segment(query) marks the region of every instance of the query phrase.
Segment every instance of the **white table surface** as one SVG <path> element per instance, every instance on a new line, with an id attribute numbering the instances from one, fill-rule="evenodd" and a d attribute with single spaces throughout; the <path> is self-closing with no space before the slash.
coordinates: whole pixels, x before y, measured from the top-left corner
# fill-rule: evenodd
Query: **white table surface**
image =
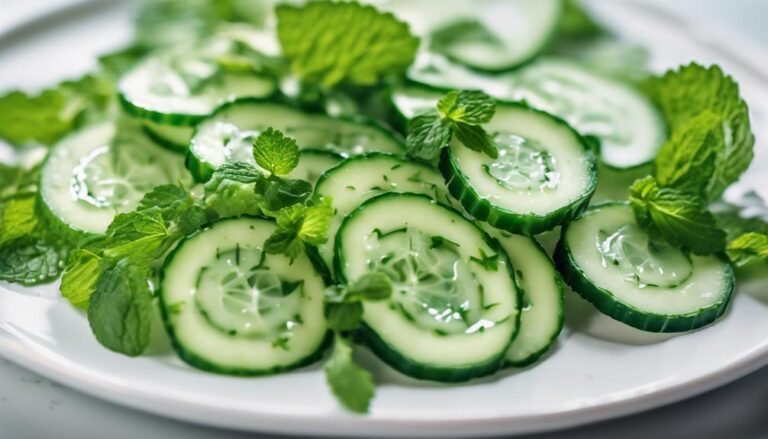
<path id="1" fill-rule="evenodd" d="M 73 391 L 0 359 L 0 439 L 76 438 L 81 439 L 99 438 L 227 439 L 260 437 L 247 434 L 206 428 L 156 417 L 120 407 Z M 533 436 L 537 438 L 655 438 L 739 438 L 768 437 L 768 367 L 724 387 L 689 400 L 636 415 L 559 432 Z M 737 33 L 768 49 L 768 32 L 765 28 L 768 17 L 768 0 L 648 0 L 694 20 Z M 53 3 L 67 0 L 0 0 L 0 31 L 33 16 Z"/>

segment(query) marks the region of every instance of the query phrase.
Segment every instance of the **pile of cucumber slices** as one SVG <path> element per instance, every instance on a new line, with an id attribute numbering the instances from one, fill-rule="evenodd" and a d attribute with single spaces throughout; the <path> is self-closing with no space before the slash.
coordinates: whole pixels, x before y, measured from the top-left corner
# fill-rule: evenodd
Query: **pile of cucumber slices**
<path id="1" fill-rule="evenodd" d="M 628 75 L 604 65 L 621 65 L 625 51 L 615 49 L 613 62 L 593 63 L 583 53 L 609 44 L 630 46 L 593 21 L 578 2 L 569 0 L 507 0 L 455 1 L 405 0 L 277 5 L 267 1 L 159 0 L 146 4 L 138 19 L 135 45 L 104 57 L 97 73 L 105 105 L 90 105 L 96 94 L 77 85 L 55 90 L 79 111 L 52 140 L 1 134 L 22 158 L 30 148 L 47 148 L 44 162 L 2 165 L 17 174 L 5 181 L 0 207 L 0 279 L 28 285 L 55 280 L 63 271 L 62 296 L 86 311 L 97 340 L 116 352 L 138 356 L 149 344 L 150 323 L 158 309 L 176 354 L 191 366 L 210 372 L 249 376 L 279 373 L 320 361 L 334 344 L 325 368 L 332 391 L 349 410 L 364 412 L 373 396 L 371 376 L 353 361 L 348 347 L 358 342 L 400 373 L 423 380 L 459 382 L 541 362 L 564 326 L 564 294 L 578 294 L 607 316 L 646 332 L 685 332 L 709 325 L 723 315 L 735 290 L 735 264 L 754 263 L 761 253 L 739 233 L 725 232 L 707 208 L 719 202 L 724 187 L 736 180 L 749 163 L 754 140 L 736 82 L 716 67 L 689 66 L 658 78 L 639 65 Z M 703 251 L 686 240 L 688 228 L 718 241 Z M 544 233 L 561 237 L 553 252 L 545 250 L 535 236 Z M 433 143 L 430 159 L 412 152 Z M 693 172 L 711 168 L 710 175 L 694 182 Z M 745 234 L 760 236 L 768 227 L 762 224 Z M 602 193 L 619 194 L 618 199 L 595 201 Z M 42 94 L 24 98 L 47 106 Z M 420 138 L 416 126 L 431 117 Z M 63 122 L 59 111 L 44 123 Z M 646 187 L 632 181 L 649 174 Z"/>

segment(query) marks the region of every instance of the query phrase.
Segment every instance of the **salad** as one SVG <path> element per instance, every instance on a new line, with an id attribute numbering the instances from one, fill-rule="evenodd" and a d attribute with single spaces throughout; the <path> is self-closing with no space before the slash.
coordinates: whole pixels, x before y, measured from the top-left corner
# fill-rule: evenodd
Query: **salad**
<path id="1" fill-rule="evenodd" d="M 34 94 L 13 90 L 0 97 L 0 138 L 13 149 L 13 161 L 0 165 L 0 280 L 25 286 L 60 281 L 61 296 L 84 313 L 99 344 L 121 355 L 141 356 L 159 315 L 176 354 L 191 367 L 214 373 L 247 376 L 273 375 L 322 361 L 330 390 L 349 412 L 367 413 L 375 394 L 373 375 L 354 360 L 353 347 L 364 346 L 394 369 L 415 379 L 462 383 L 509 368 L 535 367 L 556 342 L 564 323 L 564 294 L 579 294 L 602 313 L 629 326 L 648 332 L 687 332 L 715 323 L 727 309 L 737 281 L 737 267 L 767 262 L 768 224 L 758 218 L 742 218 L 721 196 L 751 165 L 754 142 L 748 108 L 734 79 L 719 67 L 691 63 L 658 75 L 647 68 L 645 51 L 610 34 L 574 0 L 445 0 L 437 10 L 429 0 L 274 2 L 263 0 L 155 0 L 143 4 L 136 17 L 134 43 L 100 58 L 97 71 Z M 560 240 L 551 253 L 538 240 L 554 233 Z"/>

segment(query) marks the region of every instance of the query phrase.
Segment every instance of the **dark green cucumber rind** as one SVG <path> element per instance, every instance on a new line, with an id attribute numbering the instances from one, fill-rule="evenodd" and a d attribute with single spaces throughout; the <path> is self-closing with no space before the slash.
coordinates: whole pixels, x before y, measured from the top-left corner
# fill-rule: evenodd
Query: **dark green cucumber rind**
<path id="1" fill-rule="evenodd" d="M 539 349 L 526 357 L 515 361 L 511 361 L 505 358 L 504 367 L 520 368 L 528 366 L 538 361 L 544 354 L 548 352 L 555 343 L 564 326 L 565 310 L 565 284 L 560 274 L 552 262 L 554 280 L 558 290 L 559 304 L 557 329 L 552 334 L 548 342 Z M 532 238 L 539 251 L 549 260 L 551 260 L 541 245 L 536 240 Z"/>
<path id="2" fill-rule="evenodd" d="M 320 254 L 316 246 L 307 245 L 306 248 L 306 252 L 309 259 L 317 273 L 320 275 L 327 287 L 335 284 L 331 270 L 329 268 Z"/>
<path id="3" fill-rule="evenodd" d="M 169 151 L 176 153 L 185 153 L 188 149 L 188 145 L 182 145 L 165 138 L 154 130 L 146 125 L 142 125 L 142 130 L 146 135 L 150 139 L 156 144 L 161 147 Z"/>
<path id="4" fill-rule="evenodd" d="M 136 106 L 125 97 L 122 92 L 119 92 L 117 97 L 121 107 L 127 113 L 137 118 L 147 120 L 161 124 L 176 126 L 192 126 L 205 119 L 206 115 L 197 115 L 177 113 L 165 113 Z"/>
<path id="5" fill-rule="evenodd" d="M 117 95 L 119 104 L 125 112 L 138 118 L 147 120 L 166 125 L 179 126 L 193 126 L 211 115 L 175 113 L 166 113 L 150 109 L 135 105 L 125 96 L 122 90 L 118 89 Z M 254 99 L 269 99 L 277 96 L 277 87 L 273 87 L 273 91 L 269 94 L 263 97 L 259 97 Z M 220 104 L 213 112 L 213 113 L 223 106 L 238 100 L 237 98 Z"/>
<path id="6" fill-rule="evenodd" d="M 218 221 L 227 221 L 240 219 L 248 216 L 239 216 L 241 217 L 228 218 L 210 223 L 196 232 L 182 239 L 168 255 L 163 263 L 160 273 L 158 297 L 163 324 L 168 335 L 173 349 L 182 360 L 189 365 L 198 369 L 219 374 L 248 377 L 272 375 L 300 368 L 311 364 L 321 359 L 325 351 L 330 345 L 332 341 L 332 334 L 327 330 L 323 340 L 315 351 L 293 363 L 288 365 L 277 366 L 272 368 L 259 370 L 221 365 L 200 356 L 191 350 L 186 348 L 177 338 L 167 310 L 163 288 L 166 270 L 171 264 L 176 254 L 183 246 L 184 242 L 207 230 Z M 264 218 L 254 216 L 253 218 L 264 219 Z"/>
<path id="7" fill-rule="evenodd" d="M 380 359 L 399 372 L 416 379 L 450 383 L 465 382 L 473 379 L 493 374 L 501 369 L 504 356 L 504 352 L 481 363 L 452 368 L 448 368 L 435 365 L 427 365 L 414 361 L 403 355 L 387 343 L 374 331 L 364 323 L 355 333 L 356 337 L 370 349 Z"/>
<path id="8" fill-rule="evenodd" d="M 319 112 L 308 112 L 304 109 L 293 104 L 285 98 L 274 95 L 272 97 L 262 98 L 240 98 L 224 104 L 219 107 L 210 115 L 203 119 L 214 119 L 222 112 L 226 111 L 232 107 L 245 104 L 260 104 L 281 105 L 308 114 L 326 114 Z M 404 140 L 402 136 L 391 128 L 377 121 L 363 117 L 339 117 L 327 116 L 330 118 L 341 121 L 361 124 L 377 130 L 385 136 L 390 138 L 396 143 L 400 145 L 405 153 Z M 188 148 L 185 159 L 185 165 L 190 172 L 196 182 L 203 183 L 209 180 L 215 171 L 214 167 L 196 157 L 193 153 L 191 148 Z M 344 155 L 344 151 L 326 148 L 319 148 L 313 145 L 306 145 L 308 150 L 320 150 L 339 155 Z M 195 131 L 193 138 L 198 134 Z"/>
<path id="9" fill-rule="evenodd" d="M 450 148 L 443 148 L 439 164 L 439 168 L 445 180 L 449 193 L 458 200 L 468 213 L 476 219 L 487 223 L 496 228 L 517 234 L 532 235 L 550 230 L 559 225 L 566 224 L 581 214 L 587 207 L 597 185 L 597 162 L 594 153 L 587 140 L 561 119 L 548 113 L 535 109 L 524 103 L 514 103 L 508 102 L 498 104 L 509 107 L 516 107 L 548 118 L 565 127 L 576 137 L 589 159 L 589 165 L 588 170 L 590 183 L 584 192 L 577 199 L 566 205 L 545 215 L 528 214 L 515 212 L 495 206 L 484 197 L 476 192 L 469 182 L 465 178 L 450 152 Z"/>
<path id="10" fill-rule="evenodd" d="M 383 340 L 379 335 L 364 323 L 355 333 L 382 361 L 404 374 L 417 379 L 444 382 L 461 382 L 493 374 L 502 367 L 506 351 L 518 333 L 520 328 L 522 293 L 519 288 L 515 290 L 517 309 L 513 331 L 506 347 L 496 356 L 490 358 L 483 362 L 457 367 L 446 367 L 439 365 L 425 364 L 414 360 L 402 354 Z M 343 221 L 336 236 L 334 244 L 335 251 L 334 258 L 334 270 L 341 283 L 348 283 L 345 273 L 341 268 L 343 261 L 341 254 L 342 235 L 346 224 L 360 212 L 364 210 L 368 204 L 384 198 L 406 197 L 423 198 L 430 201 L 465 220 L 467 219 L 458 211 L 448 206 L 436 202 L 427 195 L 412 193 L 387 192 L 376 196 L 365 201 L 348 215 Z M 498 242 L 473 223 L 473 225 L 486 243 L 498 253 L 504 260 L 510 276 L 514 279 L 514 270 L 506 254 Z"/>
<path id="11" fill-rule="evenodd" d="M 649 332 L 670 333 L 691 331 L 715 322 L 726 310 L 734 291 L 735 283 L 733 267 L 725 255 L 717 255 L 726 264 L 727 290 L 719 302 L 691 313 L 675 315 L 665 315 L 649 313 L 617 300 L 611 292 L 595 285 L 578 266 L 565 239 L 567 228 L 563 227 L 561 238 L 556 248 L 554 255 L 555 264 L 568 285 L 583 298 L 591 303 L 602 313 L 616 320 L 638 329 Z M 593 206 L 597 208 L 617 203 L 609 202 Z"/>
<path id="12" fill-rule="evenodd" d="M 564 1 L 560 0 L 561 5 L 560 8 L 559 17 L 554 20 L 554 24 L 549 31 L 548 35 L 544 37 L 540 45 L 526 57 L 513 63 L 510 63 L 504 66 L 492 68 L 466 63 L 457 57 L 447 54 L 442 55 L 452 61 L 476 71 L 491 74 L 498 74 L 521 68 L 535 60 L 552 45 L 558 36 L 563 16 L 564 7 L 563 5 Z"/>

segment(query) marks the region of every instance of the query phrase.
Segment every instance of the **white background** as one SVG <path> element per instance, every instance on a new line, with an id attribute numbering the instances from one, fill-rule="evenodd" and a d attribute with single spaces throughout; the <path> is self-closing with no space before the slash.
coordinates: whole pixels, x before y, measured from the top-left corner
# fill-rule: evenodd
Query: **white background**
<path id="1" fill-rule="evenodd" d="M 116 406 L 72 391 L 26 371 L 0 359 L 0 439 L 75 438 L 111 438 L 223 439 L 253 437 L 249 435 L 205 428 L 154 417 Z M 768 369 L 764 369 L 725 387 L 690 400 L 630 417 L 551 434 L 534 436 L 538 438 L 631 438 L 635 437 L 716 438 L 768 437 Z M 692 19 L 744 36 L 768 49 L 768 0 L 649 0 Z M 67 0 L 0 0 L 0 31 L 34 16 L 52 5 Z"/>

